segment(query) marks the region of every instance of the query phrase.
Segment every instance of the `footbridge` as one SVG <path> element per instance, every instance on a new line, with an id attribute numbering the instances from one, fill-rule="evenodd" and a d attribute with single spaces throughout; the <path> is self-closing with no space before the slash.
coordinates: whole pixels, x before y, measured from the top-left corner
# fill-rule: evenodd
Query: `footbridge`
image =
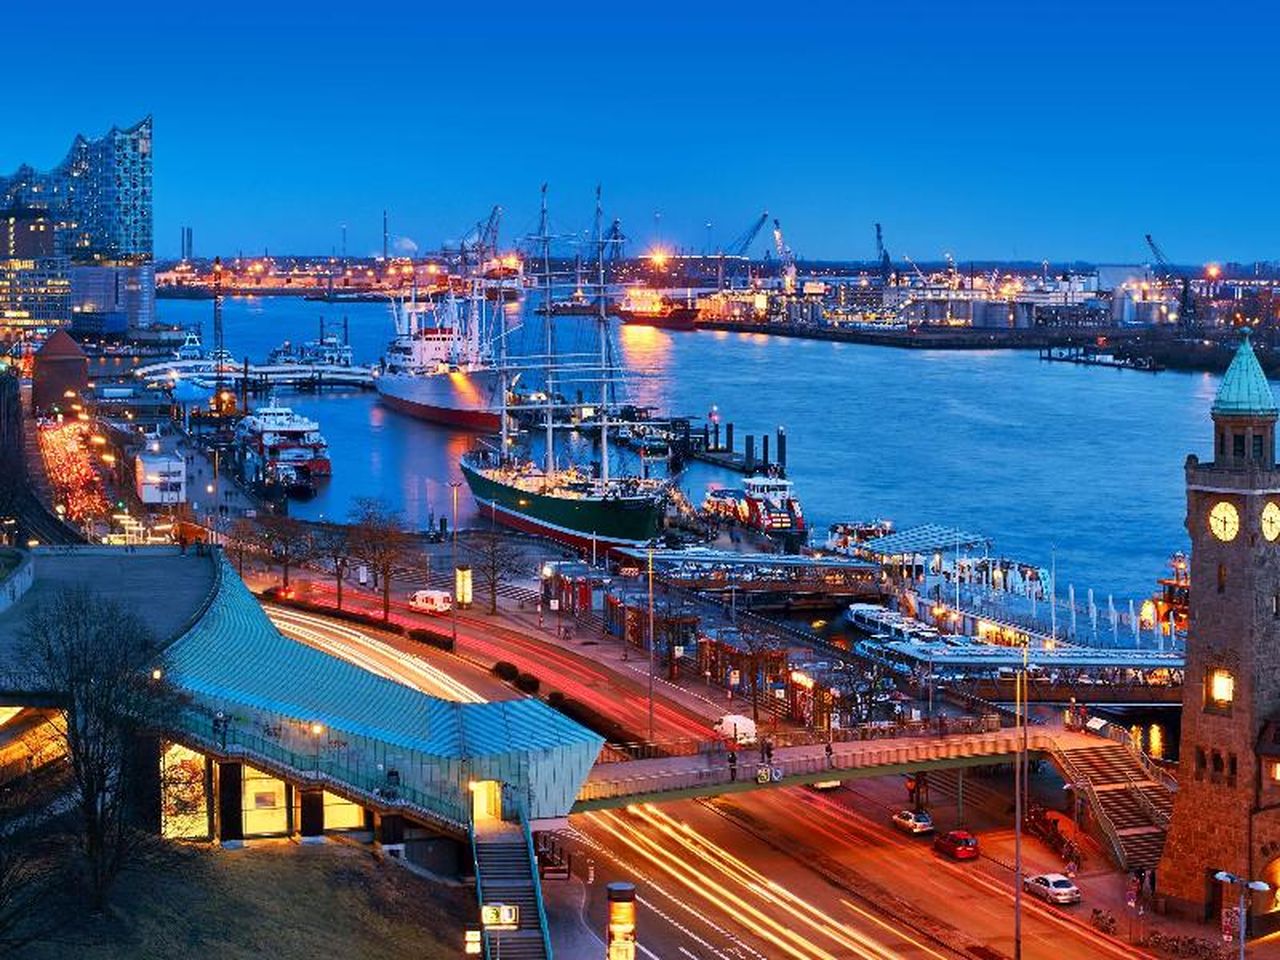
<path id="1" fill-rule="evenodd" d="M 373 387 L 377 375 L 373 367 L 332 364 L 316 364 L 294 363 L 256 365 L 216 364 L 209 360 L 173 360 L 141 366 L 135 372 L 135 376 L 147 382 L 175 382 L 187 379 L 210 387 L 217 380 L 237 388 L 246 384 L 251 393 L 282 386 L 298 389 L 345 386 L 369 389 Z"/>
<path id="2" fill-rule="evenodd" d="M 1098 722 L 1092 730 L 1068 729 L 1059 725 L 1033 725 L 1023 728 L 1000 728 L 995 717 L 950 722 L 952 732 L 943 732 L 937 724 L 922 723 L 839 732 L 856 739 L 775 746 L 767 763 L 760 746 L 744 745 L 732 753 L 717 743 L 670 745 L 671 756 L 621 760 L 618 748 L 606 750 L 579 791 L 573 812 L 763 789 L 1008 763 L 1025 747 L 1031 758 L 1047 760 L 1061 773 L 1066 784 L 1090 810 L 1090 824 L 1117 864 L 1131 870 L 1155 865 L 1162 849 L 1175 782 L 1146 758 L 1120 729 Z"/>

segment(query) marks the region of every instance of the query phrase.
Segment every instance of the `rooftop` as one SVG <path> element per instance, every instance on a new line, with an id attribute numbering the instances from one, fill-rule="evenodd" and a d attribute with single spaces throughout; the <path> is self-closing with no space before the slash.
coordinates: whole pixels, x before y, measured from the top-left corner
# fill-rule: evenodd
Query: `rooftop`
<path id="1" fill-rule="evenodd" d="M 1243 338 L 1232 361 L 1221 382 L 1211 409 L 1213 416 L 1266 416 L 1275 417 L 1280 412 L 1270 385 L 1252 347 L 1249 331 L 1245 328 Z"/>
<path id="2" fill-rule="evenodd" d="M 84 586 L 106 593 L 142 618 L 160 644 L 177 637 L 201 610 L 215 585 L 215 566 L 212 556 L 188 551 L 184 556 L 177 546 L 136 547 L 136 552 L 128 553 L 118 547 L 35 547 L 31 552 L 34 565 L 34 584 L 15 604 L 0 613 L 0 672 L 7 672 L 18 666 L 20 659 L 19 641 L 29 614 L 47 599 L 73 586 Z"/>

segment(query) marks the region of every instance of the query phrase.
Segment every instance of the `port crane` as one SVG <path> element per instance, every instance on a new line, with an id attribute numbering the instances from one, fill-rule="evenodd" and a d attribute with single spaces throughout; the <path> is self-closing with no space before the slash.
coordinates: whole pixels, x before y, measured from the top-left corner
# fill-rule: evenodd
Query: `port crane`
<path id="1" fill-rule="evenodd" d="M 1178 322 L 1181 327 L 1188 328 L 1199 326 L 1197 298 L 1191 288 L 1190 277 L 1181 277 L 1181 291 L 1179 301 Z M 1177 273 L 1152 235 L 1148 232 L 1145 236 L 1145 241 L 1155 260 L 1155 265 L 1158 269 L 1156 279 L 1162 284 L 1175 284 L 1179 280 Z"/>
<path id="2" fill-rule="evenodd" d="M 725 285 L 725 257 L 748 260 L 749 267 L 749 249 L 769 219 L 769 214 L 766 209 L 756 220 L 719 252 L 717 268 L 717 289 L 723 289 Z"/>
<path id="3" fill-rule="evenodd" d="M 875 225 L 876 253 L 880 275 L 883 282 L 887 284 L 892 271 L 892 262 L 889 253 L 884 244 L 882 226 L 878 221 Z"/>
<path id="4" fill-rule="evenodd" d="M 779 220 L 774 218 L 773 238 L 775 246 L 781 265 L 782 292 L 787 295 L 794 294 L 796 286 L 796 276 L 797 272 L 795 255 L 786 243 L 783 235 Z"/>
<path id="5" fill-rule="evenodd" d="M 474 263 L 483 264 L 485 260 L 498 255 L 498 235 L 503 211 L 500 205 L 495 205 L 486 220 L 480 221 L 463 237 L 459 244 L 459 250 L 464 268 Z"/>

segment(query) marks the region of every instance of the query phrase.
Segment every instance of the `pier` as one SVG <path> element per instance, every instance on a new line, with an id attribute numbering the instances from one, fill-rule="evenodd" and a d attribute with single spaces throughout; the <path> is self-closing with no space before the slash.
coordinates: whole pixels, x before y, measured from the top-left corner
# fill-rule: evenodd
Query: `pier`
<path id="1" fill-rule="evenodd" d="M 205 382 L 218 380 L 239 390 L 243 389 L 255 396 L 264 395 L 281 386 L 307 392 L 315 392 L 325 388 L 353 388 L 368 390 L 375 388 L 376 372 L 372 367 L 319 364 L 293 364 L 255 365 L 247 362 L 237 367 L 226 365 L 219 370 L 208 360 L 173 360 L 139 367 L 134 373 L 136 377 L 145 381 L 190 379 Z"/>
<path id="2" fill-rule="evenodd" d="M 1158 372 L 1164 369 L 1153 357 L 1129 356 L 1118 356 L 1100 352 L 1095 348 L 1084 346 L 1051 346 L 1039 350 L 1039 359 L 1043 361 L 1069 363 L 1079 365 L 1107 367 L 1148 372 Z"/>

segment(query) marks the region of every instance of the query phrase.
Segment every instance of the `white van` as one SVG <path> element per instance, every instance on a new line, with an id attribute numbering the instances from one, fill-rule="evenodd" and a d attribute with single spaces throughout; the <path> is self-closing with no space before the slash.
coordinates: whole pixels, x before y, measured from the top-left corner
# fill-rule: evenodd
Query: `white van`
<path id="1" fill-rule="evenodd" d="M 740 715 L 729 714 L 721 717 L 714 723 L 712 728 L 719 737 L 740 745 L 749 745 L 757 742 L 757 726 L 751 717 Z"/>
<path id="2" fill-rule="evenodd" d="M 448 591 L 440 590 L 423 590 L 413 591 L 408 598 L 409 607 L 414 610 L 427 613 L 449 613 L 452 608 L 452 596 Z"/>

